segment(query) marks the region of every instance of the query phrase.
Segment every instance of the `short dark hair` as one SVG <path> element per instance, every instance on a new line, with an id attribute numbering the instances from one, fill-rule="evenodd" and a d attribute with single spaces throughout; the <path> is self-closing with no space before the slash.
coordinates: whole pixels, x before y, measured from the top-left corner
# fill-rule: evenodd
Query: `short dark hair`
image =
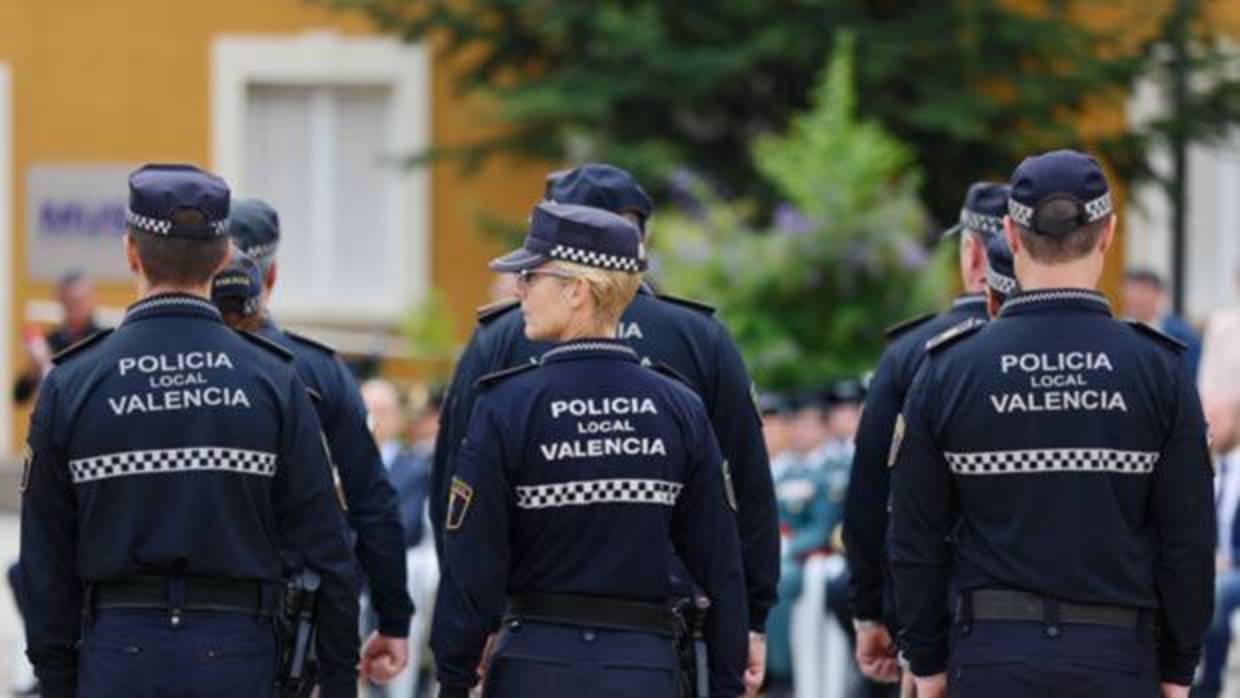
<path id="1" fill-rule="evenodd" d="M 208 283 L 229 253 L 230 241 L 228 236 L 222 235 L 207 239 L 169 237 L 131 227 L 128 232 L 134 242 L 145 275 L 150 283 L 157 285 L 198 286 Z M 205 225 L 205 216 L 197 209 L 179 209 L 172 214 L 173 223 L 185 225 Z"/>
<path id="2" fill-rule="evenodd" d="M 1047 264 L 1056 264 L 1069 262 L 1082 258 L 1095 249 L 1111 218 L 1107 216 L 1096 221 L 1082 225 L 1069 232 L 1058 235 L 1039 234 L 1019 224 L 1015 224 L 1022 246 L 1026 248 L 1031 258 L 1038 263 Z M 1069 219 L 1078 214 L 1078 205 L 1074 202 L 1066 199 L 1049 201 L 1039 207 L 1038 215 L 1053 219 Z"/>
<path id="3" fill-rule="evenodd" d="M 1125 281 L 1146 284 L 1160 290 L 1164 289 L 1164 283 L 1162 278 L 1158 273 L 1151 269 L 1142 267 L 1143 268 L 1133 268 L 1126 271 L 1124 275 Z"/>

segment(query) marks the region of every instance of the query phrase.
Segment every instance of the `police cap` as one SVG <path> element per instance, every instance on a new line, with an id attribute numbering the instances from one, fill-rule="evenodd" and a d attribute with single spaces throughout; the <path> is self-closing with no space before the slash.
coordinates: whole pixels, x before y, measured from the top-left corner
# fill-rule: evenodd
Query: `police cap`
<path id="1" fill-rule="evenodd" d="M 986 236 L 1002 234 L 1003 229 L 1003 216 L 1007 214 L 1009 190 L 1007 184 L 981 181 L 973 183 L 969 188 L 957 224 L 943 232 L 942 237 L 948 237 L 967 229 Z"/>
<path id="2" fill-rule="evenodd" d="M 543 201 L 535 207 L 528 232 L 522 247 L 492 261 L 489 268 L 501 272 L 517 272 L 535 268 L 551 260 L 560 260 L 615 271 L 641 272 L 646 268 L 639 231 L 629 220 L 608 211 L 592 207 Z"/>
<path id="3" fill-rule="evenodd" d="M 213 278 L 211 286 L 211 301 L 223 312 L 231 312 L 250 317 L 261 308 L 260 300 L 263 288 L 262 281 L 262 272 L 255 260 L 234 245 L 231 250 L 228 262 L 222 270 Z"/>
<path id="4" fill-rule="evenodd" d="M 1060 236 L 1068 234 L 1083 226 L 1107 218 L 1113 211 L 1108 184 L 1101 168 L 1092 156 L 1069 150 L 1058 150 L 1026 158 L 1015 170 L 1010 181 L 1011 188 L 1008 213 L 1014 222 L 1032 233 L 1047 236 Z"/>
<path id="5" fill-rule="evenodd" d="M 260 199 L 239 199 L 233 205 L 229 232 L 238 248 L 265 269 L 277 251 L 280 238 L 280 226 L 278 214 L 270 205 Z"/>
<path id="6" fill-rule="evenodd" d="M 126 223 L 134 229 L 169 238 L 211 239 L 226 233 L 230 207 L 230 192 L 226 183 L 220 178 L 189 164 L 147 164 L 129 175 L 129 199 L 126 214 Z"/>
<path id="7" fill-rule="evenodd" d="M 654 210 L 652 200 L 637 181 L 629 172 L 608 164 L 590 163 L 566 172 L 556 172 L 548 177 L 547 199 L 555 202 L 590 206 L 607 210 L 619 214 L 630 212 L 639 215 L 643 226 Z"/>
<path id="8" fill-rule="evenodd" d="M 988 238 L 986 244 L 987 267 L 986 274 L 986 283 L 992 290 L 1005 295 L 1011 295 L 1020 289 L 1014 273 L 1014 265 L 1012 252 L 1004 236 L 999 234 Z"/>

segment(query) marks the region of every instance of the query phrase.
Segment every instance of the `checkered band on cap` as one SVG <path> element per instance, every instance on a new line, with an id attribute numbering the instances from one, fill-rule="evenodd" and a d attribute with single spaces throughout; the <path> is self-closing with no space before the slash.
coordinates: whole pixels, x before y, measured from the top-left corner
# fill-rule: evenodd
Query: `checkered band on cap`
<path id="1" fill-rule="evenodd" d="M 1002 218 L 997 216 L 993 216 L 977 213 L 963 208 L 960 215 L 960 222 L 963 227 L 967 229 L 988 234 L 1001 234 L 1003 230 Z"/>
<path id="2" fill-rule="evenodd" d="M 552 258 L 600 268 L 634 272 L 641 271 L 641 259 L 609 254 L 560 244 L 556 244 L 547 254 Z"/>
<path id="3" fill-rule="evenodd" d="M 1034 209 L 1013 199 L 1009 199 L 1008 204 L 1008 208 L 1009 216 L 1018 224 L 1026 228 L 1031 226 L 1034 213 Z"/>
<path id="4" fill-rule="evenodd" d="M 270 477 L 275 476 L 277 457 L 275 453 L 249 450 L 217 447 L 191 447 L 187 448 L 146 450 L 118 452 L 70 460 L 69 465 L 72 481 L 77 484 L 112 478 L 142 475 L 211 471 Z"/>
<path id="5" fill-rule="evenodd" d="M 517 507 L 523 509 L 539 509 L 617 503 L 632 503 L 670 506 L 674 505 L 683 487 L 682 483 L 656 479 L 605 479 L 601 480 L 585 480 L 529 486 L 515 487 Z"/>
<path id="6" fill-rule="evenodd" d="M 271 257 L 275 252 L 278 246 L 278 241 L 273 241 L 266 243 L 253 245 L 248 247 L 243 247 L 242 251 L 259 262 L 263 261 Z"/>
<path id="7" fill-rule="evenodd" d="M 1087 223 L 1093 223 L 1112 213 L 1113 209 L 1110 193 L 1108 192 L 1084 204 Z M 1026 228 L 1031 228 L 1035 211 L 1033 207 L 1028 206 L 1013 199 L 1009 199 L 1008 204 L 1009 215 L 1017 223 Z"/>
<path id="8" fill-rule="evenodd" d="M 126 222 L 132 227 L 152 233 L 162 235 L 169 235 L 174 225 L 171 221 L 149 217 L 135 212 L 126 208 Z M 228 224 L 226 220 L 207 224 L 214 235 L 223 235 L 227 230 Z"/>
<path id="9" fill-rule="evenodd" d="M 996 271 L 992 268 L 988 268 L 986 272 L 986 282 L 989 287 L 998 292 L 1009 295 L 1016 291 L 1018 287 L 1018 283 L 1016 279 L 1000 273 Z"/>
<path id="10" fill-rule="evenodd" d="M 953 473 L 958 475 L 971 476 L 1080 472 L 1107 473 L 1130 475 L 1151 475 L 1160 455 L 1158 451 L 1136 451 L 1100 448 L 1058 448 L 980 452 L 949 452 L 944 454 Z"/>

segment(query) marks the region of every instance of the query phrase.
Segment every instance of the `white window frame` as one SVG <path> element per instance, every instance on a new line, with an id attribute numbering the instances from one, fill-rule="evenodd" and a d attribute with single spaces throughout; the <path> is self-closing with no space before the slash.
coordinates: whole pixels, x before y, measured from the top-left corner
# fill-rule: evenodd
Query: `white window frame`
<path id="1" fill-rule="evenodd" d="M 407 44 L 389 37 L 342 36 L 331 31 L 288 35 L 221 35 L 213 41 L 211 57 L 211 153 L 214 170 L 228 181 L 237 196 L 246 196 L 245 166 L 246 140 L 245 125 L 248 87 L 255 84 L 302 86 L 382 86 L 392 91 L 392 109 L 386 142 L 396 156 L 414 155 L 429 146 L 431 85 L 428 52 L 421 44 Z M 394 260 L 400 285 L 390 301 L 377 307 L 333 306 L 288 297 L 277 290 L 274 301 L 283 320 L 354 326 L 390 325 L 398 321 L 411 305 L 424 299 L 429 289 L 430 261 L 430 199 L 428 167 L 404 169 L 393 211 L 401 245 Z"/>
<path id="2" fill-rule="evenodd" d="M 10 341 L 0 342 L 0 385 L 7 389 L 13 384 L 14 366 L 12 333 L 17 331 L 12 315 L 13 285 L 17 272 L 13 265 L 13 150 L 12 127 L 12 82 L 10 66 L 0 61 L 0 269 L 10 270 L 0 282 L 0 327 L 10 328 Z M 0 400 L 0 453 L 11 453 L 13 449 L 12 427 L 14 416 L 14 409 L 11 399 Z"/>

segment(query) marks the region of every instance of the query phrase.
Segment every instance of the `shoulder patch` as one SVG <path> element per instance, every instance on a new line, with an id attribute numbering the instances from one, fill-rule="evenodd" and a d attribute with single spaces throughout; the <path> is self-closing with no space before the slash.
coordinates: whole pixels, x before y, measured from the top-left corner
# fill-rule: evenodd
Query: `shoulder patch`
<path id="1" fill-rule="evenodd" d="M 273 341 L 255 333 L 247 331 L 242 331 L 239 334 L 251 342 L 278 356 L 285 361 L 290 361 L 294 358 L 294 354 L 284 347 Z"/>
<path id="2" fill-rule="evenodd" d="M 921 315 L 909 318 L 890 326 L 884 330 L 884 334 L 888 341 L 894 340 L 899 336 L 912 329 L 938 316 L 934 313 L 927 313 Z"/>
<path id="3" fill-rule="evenodd" d="M 936 352 L 972 334 L 987 323 L 983 320 L 974 317 L 965 320 L 944 331 L 927 341 L 925 346 L 927 352 Z"/>
<path id="4" fill-rule="evenodd" d="M 641 361 L 642 365 L 655 371 L 661 374 L 671 378 L 691 389 L 693 388 L 687 378 L 677 370 L 666 363 L 653 361 L 647 357 L 643 357 Z"/>
<path id="5" fill-rule="evenodd" d="M 480 307 L 476 309 L 476 317 L 479 324 L 486 324 L 496 319 L 511 309 L 519 306 L 519 301 L 512 299 L 497 301 Z"/>
<path id="6" fill-rule="evenodd" d="M 486 388 L 501 382 L 506 379 L 524 372 L 537 368 L 540 364 L 532 360 L 528 363 L 520 364 L 484 375 L 478 378 L 474 384 L 477 388 Z"/>
<path id="7" fill-rule="evenodd" d="M 330 354 L 335 355 L 336 353 L 335 349 L 319 341 L 288 330 L 280 329 L 284 334 L 293 340 L 319 349 L 325 351 Z"/>
<path id="8" fill-rule="evenodd" d="M 1126 323 L 1148 337 L 1153 338 L 1162 342 L 1177 352 L 1182 352 L 1187 350 L 1188 346 L 1179 340 L 1144 322 L 1132 320 L 1125 320 Z"/>
<path id="9" fill-rule="evenodd" d="M 51 360 L 55 365 L 59 365 L 74 355 L 89 347 L 94 345 L 114 331 L 113 329 L 109 328 L 94 333 L 63 349 L 52 356 Z"/>
<path id="10" fill-rule="evenodd" d="M 659 299 L 712 315 L 716 313 L 716 308 L 713 306 L 704 302 L 660 293 L 655 295 Z"/>

